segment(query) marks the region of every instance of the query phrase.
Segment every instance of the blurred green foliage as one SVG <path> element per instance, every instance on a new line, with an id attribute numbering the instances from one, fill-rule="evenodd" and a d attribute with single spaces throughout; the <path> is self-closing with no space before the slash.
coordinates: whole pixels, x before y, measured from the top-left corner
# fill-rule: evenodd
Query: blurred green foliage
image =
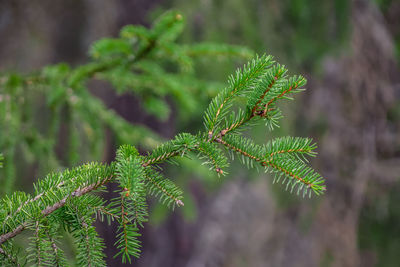
<path id="1" fill-rule="evenodd" d="M 178 11 L 165 12 L 149 29 L 142 26 L 125 26 L 121 31 L 119 37 L 102 39 L 92 45 L 89 52 L 90 62 L 74 68 L 64 63 L 48 66 L 39 71 L 27 74 L 13 73 L 0 73 L 0 150 L 5 156 L 4 167 L 0 173 L 2 183 L 1 194 L 13 192 L 16 177 L 33 177 L 43 175 L 49 171 L 67 167 L 90 160 L 102 160 L 106 157 L 107 129 L 111 131 L 118 144 L 127 143 L 139 146 L 144 149 L 154 148 L 163 139 L 144 125 L 133 125 L 108 107 L 109 103 L 103 101 L 96 96 L 96 91 L 89 92 L 88 81 L 95 79 L 111 84 L 117 95 L 130 94 L 139 99 L 145 114 L 150 114 L 159 121 L 167 120 L 171 115 L 171 104 L 177 107 L 176 120 L 188 123 L 193 116 L 199 117 L 210 97 L 215 95 L 222 83 L 197 78 L 198 61 L 214 61 L 215 55 L 234 61 L 238 59 L 248 59 L 254 55 L 253 51 L 240 46 L 212 43 L 180 44 L 177 40 L 184 27 L 185 19 Z M 20 189 L 22 182 L 20 178 L 17 185 Z"/>
<path id="2" fill-rule="evenodd" d="M 323 57 L 330 53 L 339 51 L 346 44 L 349 28 L 350 2 L 346 0 L 323 1 L 313 0 L 288 0 L 280 1 L 276 0 L 262 1 L 255 0 L 243 1 L 237 0 L 225 1 L 221 0 L 211 1 L 193 0 L 195 1 L 169 0 L 166 5 L 173 5 L 182 10 L 188 16 L 188 26 L 184 34 L 185 41 L 193 41 L 208 40 L 232 43 L 249 46 L 260 53 L 266 51 L 275 55 L 278 59 L 291 67 L 315 67 Z M 205 73 L 214 72 L 213 70 L 204 70 Z M 215 73 L 220 75 L 222 71 Z"/>
<path id="3" fill-rule="evenodd" d="M 398 252 L 400 249 L 400 240 L 396 237 L 400 237 L 400 228 L 398 227 L 400 223 L 400 210 L 398 206 L 400 199 L 399 191 L 400 189 L 399 185 L 392 187 L 388 193 L 384 195 L 380 194 L 375 195 L 362 211 L 360 218 L 360 222 L 358 232 L 359 245 L 362 251 L 367 253 L 373 251 L 377 253 L 376 266 L 398 266 Z"/>

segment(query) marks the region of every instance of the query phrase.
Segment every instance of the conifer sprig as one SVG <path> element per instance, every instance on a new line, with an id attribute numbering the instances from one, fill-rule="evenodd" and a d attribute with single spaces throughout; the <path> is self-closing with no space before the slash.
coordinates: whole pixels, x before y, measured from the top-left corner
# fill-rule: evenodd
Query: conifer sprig
<path id="1" fill-rule="evenodd" d="M 160 202 L 174 208 L 176 206 L 184 206 L 183 200 L 183 194 L 182 190 L 175 185 L 172 181 L 168 179 L 163 177 L 160 173 L 153 168 L 149 166 L 146 170 L 147 189 L 150 194 L 155 196 L 159 198 Z"/>
<path id="2" fill-rule="evenodd" d="M 271 171 L 275 174 L 274 183 L 280 181 L 283 176 L 282 184 L 286 183 L 286 190 L 290 189 L 291 193 L 295 191 L 298 195 L 302 194 L 303 197 L 307 195 L 311 196 L 312 193 L 319 195 L 323 193 L 327 188 L 323 185 L 324 180 L 319 173 L 315 172 L 312 168 L 306 165 L 303 161 L 295 160 L 291 157 L 281 153 L 281 155 L 273 157 L 272 160 L 267 160 L 263 162 L 263 166 L 270 167 L 272 168 L 269 170 L 267 167 L 266 171 Z M 297 188 L 297 191 L 294 190 Z"/>
<path id="3" fill-rule="evenodd" d="M 257 83 L 259 79 L 265 75 L 267 69 L 274 63 L 271 56 L 264 55 L 258 58 L 258 56 L 246 65 L 241 70 L 237 70 L 235 74 L 230 76 L 228 80 L 229 86 L 222 90 L 211 102 L 204 115 L 205 125 L 208 130 L 209 139 L 213 139 L 215 132 L 215 128 L 217 128 L 231 106 L 234 98 L 243 94 L 248 90 L 252 89 Z"/>
<path id="4" fill-rule="evenodd" d="M 311 139 L 295 138 L 284 138 L 275 140 L 268 143 L 267 146 L 260 146 L 255 144 L 249 139 L 240 136 L 230 135 L 223 139 L 217 138 L 216 142 L 220 143 L 230 150 L 239 154 L 241 161 L 249 167 L 254 167 L 253 163 L 258 163 L 262 166 L 266 167 L 266 171 L 270 171 L 275 174 L 274 183 L 279 182 L 284 175 L 282 183 L 286 183 L 286 191 L 292 184 L 291 191 L 292 193 L 297 186 L 297 195 L 303 190 L 303 197 L 308 194 L 311 198 L 311 191 L 318 195 L 322 193 L 325 189 L 323 178 L 310 167 L 303 162 L 306 160 L 303 154 L 314 156 L 316 152 L 312 151 L 317 147 L 314 144 L 310 145 Z"/>
<path id="5" fill-rule="evenodd" d="M 228 172 L 223 170 L 229 166 L 227 159 L 224 155 L 220 148 L 211 143 L 210 143 L 202 141 L 199 144 L 198 149 L 199 153 L 199 157 L 201 160 L 205 160 L 204 163 L 210 166 L 210 170 L 212 167 L 218 174 L 219 175 L 224 175 L 228 174 Z"/>
<path id="6" fill-rule="evenodd" d="M 305 156 L 315 157 L 317 153 L 314 151 L 317 147 L 315 143 L 312 143 L 312 138 L 291 137 L 286 137 L 277 138 L 272 141 L 267 142 L 266 147 L 266 152 L 265 156 L 268 160 L 272 160 L 276 156 L 280 154 L 294 155 L 298 159 L 303 161 L 308 162 L 307 158 Z"/>
<path id="7" fill-rule="evenodd" d="M 34 197 L 19 191 L 0 200 L 0 218 L 2 222 L 0 236 L 0 259 L 4 264 L 14 262 L 15 257 L 11 239 L 27 228 L 33 230 L 31 260 L 38 265 L 65 264 L 65 260 L 62 252 L 55 242 L 59 237 L 56 231 L 51 231 L 52 227 L 59 230 L 61 224 L 78 241 L 77 264 L 83 266 L 104 266 L 103 242 L 96 232 L 93 225 L 98 215 L 118 222 L 116 246 L 119 250 L 116 256 L 121 256 L 123 262 L 131 262 L 131 257 L 139 257 L 141 248 L 139 228 L 143 228 L 148 219 L 148 207 L 146 199 L 148 195 L 153 195 L 171 208 L 184 206 L 182 190 L 162 175 L 160 164 L 172 161 L 174 157 L 188 157 L 195 154 L 219 174 L 225 175 L 228 164 L 227 156 L 221 151 L 221 146 L 233 155 L 238 154 L 240 160 L 249 167 L 260 166 L 274 175 L 274 182 L 283 182 L 287 190 L 310 197 L 312 193 L 318 195 L 325 192 L 324 179 L 308 165 L 307 157 L 316 155 L 316 146 L 310 138 L 292 137 L 276 138 L 262 145 L 255 144 L 251 139 L 243 136 L 242 132 L 244 128 L 264 121 L 268 125 L 277 124 L 280 113 L 277 102 L 282 99 L 291 99 L 290 94 L 301 91 L 306 79 L 300 76 L 288 77 L 286 68 L 274 62 L 271 56 L 264 55 L 252 61 L 230 78 L 228 87 L 212 100 L 204 116 L 206 131 L 195 135 L 187 133 L 178 134 L 174 139 L 159 146 L 145 156 L 140 155 L 133 145 L 122 145 L 117 151 L 115 161 L 108 165 L 93 163 L 49 175 L 34 185 Z M 91 193 L 104 191 L 104 185 L 109 182 L 118 183 L 117 196 L 110 201 L 105 201 L 99 196 Z M 246 109 L 235 112 L 231 109 L 236 98 L 244 98 L 247 104 Z M 162 40 L 170 40 L 176 37 L 172 34 L 164 36 Z M 139 38 L 153 38 L 144 34 Z M 123 34 L 130 34 L 127 29 Z"/>
<path id="8" fill-rule="evenodd" d="M 119 199 L 114 199 L 113 206 L 118 200 L 119 204 L 119 211 L 116 207 L 114 210 L 114 213 L 119 214 L 119 222 L 117 234 L 117 240 L 114 245 L 120 250 L 114 257 L 121 255 L 123 264 L 127 261 L 131 262 L 131 256 L 139 257 L 141 244 L 138 238 L 141 235 L 138 233 L 138 229 L 132 221 L 130 217 L 134 216 L 136 215 L 131 213 L 128 207 L 127 197 L 122 193 Z"/>
<path id="9" fill-rule="evenodd" d="M 104 255 L 103 251 L 104 247 L 104 242 L 98 235 L 93 225 L 95 217 L 94 216 L 95 211 L 91 209 L 89 204 L 98 204 L 99 198 L 94 198 L 90 195 L 86 195 L 79 199 L 74 199 L 69 203 L 66 206 L 65 212 L 69 215 L 68 226 L 72 228 L 71 231 L 74 237 L 78 241 L 77 254 L 77 264 L 80 266 L 106 266 L 104 259 Z"/>
<path id="10" fill-rule="evenodd" d="M 116 178 L 122 190 L 121 192 L 126 203 L 129 203 L 126 208 L 126 213 L 130 215 L 130 217 L 126 216 L 130 222 L 137 226 L 143 227 L 143 223 L 147 221 L 148 214 L 147 209 L 148 209 L 146 201 L 145 184 L 144 178 L 145 176 L 145 172 L 140 159 L 138 151 L 133 146 L 123 145 L 117 150 L 116 165 L 116 171 L 117 175 Z"/>
<path id="11" fill-rule="evenodd" d="M 186 155 L 188 152 L 194 150 L 198 146 L 198 142 L 195 136 L 188 133 L 183 133 L 177 135 L 174 139 L 163 144 L 159 146 L 146 156 L 143 160 L 143 166 L 145 167 L 149 165 L 156 164 L 162 162 L 179 155 L 182 156 Z"/>
<path id="12" fill-rule="evenodd" d="M 266 146 L 260 146 L 255 144 L 250 140 L 235 134 L 239 134 L 238 129 L 247 124 L 256 123 L 261 119 L 265 120 L 266 125 L 271 129 L 278 125 L 278 119 L 282 117 L 281 112 L 275 103 L 281 99 L 286 99 L 291 100 L 290 94 L 302 91 L 301 87 L 305 86 L 306 80 L 301 76 L 297 76 L 287 77 L 287 71 L 285 67 L 278 64 L 271 63 L 271 58 L 267 59 L 264 55 L 261 59 L 268 63 L 263 71 L 263 75 L 258 78 L 251 87 L 253 90 L 247 93 L 247 102 L 246 113 L 240 110 L 236 114 L 232 111 L 229 117 L 229 110 L 227 110 L 221 115 L 226 119 L 225 126 L 217 135 L 214 135 L 215 126 L 223 106 L 227 103 L 233 102 L 233 98 L 240 96 L 235 94 L 235 89 L 228 95 L 225 88 L 211 103 L 205 114 L 205 124 L 208 131 L 208 141 L 220 143 L 230 150 L 240 154 L 243 163 L 252 166 L 255 161 L 268 169 L 273 169 L 279 177 L 284 176 L 288 178 L 287 187 L 292 184 L 291 191 L 297 186 L 298 189 L 297 194 L 303 189 L 303 197 L 308 193 L 311 197 L 311 191 L 318 194 L 325 190 L 322 177 L 311 168 L 305 165 L 307 161 L 305 155 L 314 156 L 316 146 L 311 144 L 311 140 L 302 138 L 283 138 L 270 141 Z M 219 105 L 219 108 L 214 108 Z"/>

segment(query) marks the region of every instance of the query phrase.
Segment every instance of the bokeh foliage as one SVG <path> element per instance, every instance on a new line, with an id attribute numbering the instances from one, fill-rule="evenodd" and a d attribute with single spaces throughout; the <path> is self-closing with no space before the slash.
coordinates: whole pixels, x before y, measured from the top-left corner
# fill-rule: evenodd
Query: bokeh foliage
<path id="1" fill-rule="evenodd" d="M 176 42 L 184 27 L 185 19 L 179 12 L 172 11 L 163 14 L 150 29 L 140 26 L 126 25 L 121 31 L 119 37 L 102 39 L 93 44 L 89 51 L 90 61 L 84 65 L 72 67 L 64 63 L 48 66 L 39 71 L 23 74 L 14 72 L 1 74 L 0 79 L 1 92 L 0 97 L 0 149 L 5 157 L 4 167 L 0 174 L 3 181 L 2 194 L 12 192 L 17 177 L 43 175 L 49 171 L 71 166 L 89 160 L 102 160 L 105 155 L 106 131 L 110 130 L 117 140 L 117 144 L 127 143 L 140 146 L 144 149 L 155 147 L 162 139 L 159 135 L 143 125 L 129 123 L 98 98 L 95 90 L 92 94 L 88 88 L 88 81 L 95 79 L 107 82 L 113 86 L 116 94 L 131 94 L 138 98 L 145 112 L 157 120 L 167 120 L 171 113 L 171 101 L 177 108 L 178 112 L 175 116 L 182 121 L 188 121 L 193 116 L 200 113 L 205 106 L 206 100 L 217 92 L 221 83 L 196 78 L 197 60 L 213 59 L 216 54 L 223 58 L 247 59 L 255 55 L 252 51 L 243 47 L 223 44 L 209 43 L 183 44 Z"/>

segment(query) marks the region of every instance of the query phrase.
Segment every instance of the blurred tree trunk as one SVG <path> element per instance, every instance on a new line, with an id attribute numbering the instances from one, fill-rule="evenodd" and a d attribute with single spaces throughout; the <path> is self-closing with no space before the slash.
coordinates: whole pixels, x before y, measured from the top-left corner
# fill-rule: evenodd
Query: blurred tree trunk
<path id="1" fill-rule="evenodd" d="M 301 257 L 295 261 L 304 262 L 312 255 L 326 255 L 327 259 L 333 263 L 329 266 L 375 266 L 376 258 L 371 254 L 361 255 L 358 246 L 358 229 L 360 210 L 368 199 L 369 185 L 388 191 L 387 185 L 394 183 L 400 170 L 399 159 L 389 161 L 385 159 L 393 159 L 398 142 L 392 125 L 387 119 L 389 109 L 393 107 L 395 96 L 395 87 L 398 83 L 400 73 L 396 65 L 393 40 L 386 26 L 382 15 L 376 7 L 368 1 L 353 1 L 351 22 L 352 26 L 349 52 L 338 58 L 326 59 L 324 65 L 324 78 L 320 81 L 311 80 L 312 97 L 306 99 L 305 107 L 313 106 L 313 109 L 304 109 L 304 116 L 313 118 L 314 122 L 325 124 L 323 135 L 317 136 L 320 148 L 320 156 L 318 160 L 328 181 L 328 191 L 318 209 L 313 226 L 307 236 L 309 247 L 289 246 L 293 250 L 302 250 Z M 312 265 L 302 266 L 316 266 L 325 259 L 315 258 Z"/>
<path id="2" fill-rule="evenodd" d="M 351 19 L 351 29 L 349 49 L 338 57 L 328 57 L 323 62 L 323 79 L 310 79 L 308 94 L 305 98 L 299 121 L 309 121 L 307 136 L 312 131 L 319 144 L 319 156 L 314 164 L 319 164 L 321 173 L 327 178 L 328 191 L 317 203 L 300 200 L 284 210 L 266 194 L 264 182 L 259 182 L 258 186 L 233 182 L 227 183 L 216 197 L 209 204 L 207 211 L 200 215 L 199 229 L 193 231 L 191 238 L 195 240 L 195 245 L 187 264 L 169 266 L 353 266 L 375 266 L 377 259 L 374 253 L 360 251 L 358 245 L 359 219 L 361 209 L 370 199 L 368 194 L 384 196 L 395 182 L 400 172 L 400 160 L 398 156 L 399 139 L 397 134 L 398 124 L 388 121 L 388 112 L 393 107 L 396 96 L 399 92 L 400 73 L 395 60 L 393 40 L 382 15 L 376 6 L 369 1 L 359 0 L 352 2 Z"/>
<path id="3" fill-rule="evenodd" d="M 400 73 L 395 58 L 394 43 L 383 17 L 375 5 L 363 0 L 353 1 L 352 12 L 352 32 L 350 38 L 350 52 L 337 59 L 326 59 L 324 66 L 324 79 L 311 84 L 314 89 L 305 106 L 311 105 L 317 107 L 311 112 L 304 111 L 306 115 L 318 120 L 323 116 L 327 119 L 324 137 L 320 141 L 321 153 L 319 160 L 328 181 L 329 190 L 316 214 L 315 226 L 310 233 L 310 242 L 316 244 L 315 249 L 318 255 L 331 254 L 333 259 L 331 266 L 375 266 L 377 260 L 373 254 L 360 254 L 358 246 L 358 233 L 360 212 L 366 202 L 370 201 L 369 194 L 382 196 L 384 192 L 388 193 L 390 186 L 394 184 L 400 171 L 400 159 L 395 157 L 400 142 L 394 130 L 396 125 L 388 119 L 388 113 L 395 103 L 395 92 L 400 80 Z"/>

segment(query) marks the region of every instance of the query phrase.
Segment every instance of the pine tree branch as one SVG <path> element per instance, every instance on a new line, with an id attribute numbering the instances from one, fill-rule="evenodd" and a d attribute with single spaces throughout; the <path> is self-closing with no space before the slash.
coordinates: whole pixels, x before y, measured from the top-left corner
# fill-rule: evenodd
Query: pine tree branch
<path id="1" fill-rule="evenodd" d="M 313 185 L 313 184 L 307 181 L 291 172 L 286 169 L 281 167 L 277 165 L 271 161 L 265 161 L 261 163 L 264 166 L 268 166 L 268 165 L 284 173 L 285 173 L 291 177 L 292 177 L 297 180 L 301 182 L 311 188 Z"/>
<path id="2" fill-rule="evenodd" d="M 67 208 L 73 212 L 72 220 L 70 222 L 76 230 L 71 233 L 77 240 L 77 253 L 76 258 L 79 266 L 96 266 L 100 267 L 105 266 L 104 255 L 103 250 L 104 246 L 103 241 L 98 235 L 93 225 L 94 220 L 93 217 L 94 211 L 88 208 L 87 203 L 91 201 L 90 197 L 86 196 L 80 201 L 73 200 Z"/>
<path id="3" fill-rule="evenodd" d="M 180 206 L 184 206 L 184 204 L 182 200 L 177 198 L 168 192 L 165 188 L 161 183 L 157 181 L 149 175 L 146 175 L 146 179 L 148 179 L 149 183 L 153 184 L 156 187 L 161 191 L 169 198 L 179 207 Z"/>
<path id="4" fill-rule="evenodd" d="M 42 191 L 44 192 L 40 193 L 33 198 L 31 199 L 29 199 L 20 205 L 17 209 L 14 214 L 11 215 L 11 214 L 7 216 L 4 220 L 5 221 L 6 221 L 12 217 L 13 216 L 14 216 L 21 211 L 24 207 L 25 206 L 30 203 L 34 202 L 38 200 L 43 196 L 45 195 L 46 191 Z M 60 188 L 63 184 L 64 186 L 65 181 L 62 181 L 55 187 Z"/>
<path id="5" fill-rule="evenodd" d="M 138 257 L 139 255 L 140 241 L 136 238 L 141 235 L 138 233 L 138 229 L 135 224 L 130 221 L 129 214 L 130 212 L 126 206 L 126 195 L 122 192 L 120 199 L 119 207 L 119 211 L 121 218 L 119 222 L 117 237 L 115 244 L 120 251 L 113 257 L 120 255 L 122 256 L 122 262 L 125 263 L 126 259 L 131 263 L 131 256 Z"/>
<path id="6" fill-rule="evenodd" d="M 85 72 L 85 75 L 80 75 L 80 77 L 71 77 L 69 84 L 76 84 L 80 80 L 84 78 L 90 78 L 94 77 L 97 73 L 101 73 L 114 68 L 121 65 L 122 61 L 119 57 L 110 61 L 98 63 L 94 65 Z M 157 35 L 151 35 L 149 39 L 147 44 L 139 50 L 133 58 L 124 63 L 128 66 L 130 66 L 142 59 L 147 55 L 151 53 L 157 46 L 158 38 L 157 40 Z M 174 20 L 169 21 L 166 26 L 168 28 L 181 19 L 177 15 Z"/>
<path id="7" fill-rule="evenodd" d="M 58 202 L 48 207 L 42 211 L 42 215 L 46 216 L 65 205 L 66 202 L 69 198 L 78 197 L 86 194 L 109 182 L 113 177 L 111 176 L 107 177 L 102 180 L 98 182 L 82 188 L 79 188 Z"/>
<path id="8" fill-rule="evenodd" d="M 143 161 L 142 166 L 145 167 L 158 163 L 166 161 L 170 158 L 177 156 L 182 156 L 189 152 L 198 149 L 198 141 L 196 136 L 187 133 L 183 133 L 178 135 L 172 140 L 165 143 L 161 145 L 155 149 L 151 153 L 144 157 L 142 161 Z"/>
<path id="9" fill-rule="evenodd" d="M 281 171 L 305 184 L 312 186 L 310 183 L 283 168 L 278 166 L 271 161 L 263 161 L 262 159 L 248 153 L 232 145 L 225 142 L 221 137 L 225 136 L 228 131 L 222 132 L 212 140 L 221 144 L 232 150 L 233 150 L 245 156 L 258 162 L 263 166 L 270 166 Z M 48 207 L 42 211 L 42 215 L 46 216 L 61 207 L 65 205 L 66 201 L 69 197 L 78 197 L 85 194 L 110 181 L 112 177 L 110 177 L 105 179 L 100 183 L 93 184 L 84 188 L 76 190 L 60 201 Z M 172 151 L 146 160 L 142 163 L 142 167 L 147 167 L 153 164 L 158 163 L 192 150 L 199 149 L 197 144 L 183 151 L 182 152 L 182 147 L 176 146 Z M 27 225 L 26 224 L 22 224 L 14 229 L 14 230 L 0 236 L 0 245 L 23 231 Z M 179 206 L 183 206 L 183 202 L 179 199 L 175 198 L 171 195 L 162 187 L 150 177 L 146 176 L 149 181 L 163 192 Z M 279 98 L 298 87 L 298 82 L 294 86 L 290 86 L 289 88 L 270 100 L 266 105 L 267 106 Z M 25 202 L 17 210 L 18 213 L 25 204 L 38 200 L 43 194 L 43 192 L 34 198 Z M 257 103 L 259 104 L 273 85 L 273 82 L 265 91 L 265 92 Z M 240 125 L 255 117 L 253 109 L 250 117 L 242 122 Z M 270 155 L 271 157 L 281 152 L 275 152 Z M 264 116 L 264 114 L 258 114 L 256 115 Z M 288 152 L 295 152 L 290 150 Z M 62 182 L 58 185 L 61 186 Z"/>
<path id="10" fill-rule="evenodd" d="M 113 177 L 111 176 L 103 179 L 101 181 L 82 188 L 78 188 L 70 194 L 59 201 L 41 211 L 41 213 L 44 217 L 47 216 L 56 210 L 64 206 L 69 198 L 82 196 L 96 189 L 101 186 L 106 184 L 111 181 Z M 13 230 L 0 236 L 0 244 L 2 244 L 8 240 L 11 239 L 21 233 L 29 224 L 26 222 L 18 226 Z M 165 193 L 167 193 L 169 197 L 175 201 L 178 206 L 184 206 L 183 202 L 179 199 L 177 199 L 171 195 L 169 195 L 165 188 L 162 188 L 160 184 L 155 182 L 152 178 L 147 177 L 152 183 Z M 21 211 L 23 207 L 29 203 L 39 200 L 44 194 L 44 191 L 33 198 L 21 204 L 17 210 L 17 213 Z M 56 186 L 58 187 L 62 186 L 64 183 L 63 181 Z M 179 153 L 174 153 L 173 157 L 179 155 Z M 172 156 L 170 156 L 162 159 L 163 161 Z M 10 214 L 7 218 L 11 218 Z M 161 159 L 157 160 L 158 163 Z M 149 164 L 145 165 L 148 166 Z"/>
<path id="11" fill-rule="evenodd" d="M 127 213 L 124 208 L 124 202 L 125 198 L 122 194 L 121 199 L 121 220 L 123 228 L 123 232 L 124 244 L 124 253 L 125 255 L 129 254 L 128 251 L 128 237 L 127 228 L 128 220 L 126 219 Z"/>
<path id="12" fill-rule="evenodd" d="M 256 161 L 262 164 L 263 162 L 264 161 L 260 158 L 256 156 L 246 152 L 243 150 L 239 148 L 234 146 L 234 145 L 229 144 L 220 138 L 216 138 L 215 141 L 216 142 L 221 144 L 225 146 L 229 149 L 237 152 L 243 155 L 244 156 Z"/>
<path id="13" fill-rule="evenodd" d="M 290 87 L 282 92 L 277 96 L 276 96 L 269 100 L 267 104 L 264 105 L 264 111 L 262 115 L 265 116 L 267 115 L 269 105 L 278 99 L 298 88 L 301 83 L 296 81 L 294 85 L 290 85 Z"/>
<path id="14" fill-rule="evenodd" d="M 251 114 L 249 118 L 250 119 L 257 115 L 261 115 L 260 114 L 256 114 L 256 112 L 260 103 L 261 103 L 267 94 L 271 89 L 275 83 L 278 79 L 279 75 L 281 74 L 281 70 L 279 68 L 279 72 L 274 76 L 274 78 L 269 85 L 265 88 L 264 92 L 260 98 L 259 99 L 254 106 L 251 111 Z"/>
<path id="15" fill-rule="evenodd" d="M 110 182 L 113 177 L 112 176 L 102 179 L 100 182 L 92 184 L 82 188 L 79 188 L 74 191 L 59 201 L 50 206 L 47 207 L 41 211 L 41 213 L 43 217 L 47 216 L 58 209 L 64 206 L 69 198 L 78 197 L 79 197 L 90 192 L 107 183 Z M 0 244 L 1 244 L 21 233 L 28 225 L 27 221 L 18 226 L 13 230 L 7 233 L 0 236 Z"/>
<path id="16" fill-rule="evenodd" d="M 220 131 L 218 135 L 217 134 L 217 138 L 221 138 L 222 137 L 226 134 L 236 129 L 237 129 L 243 125 L 248 122 L 256 116 L 258 116 L 262 117 L 267 115 L 268 109 L 265 109 L 264 112 L 260 111 L 258 111 L 260 103 L 264 100 L 265 97 L 270 91 L 274 85 L 281 77 L 285 72 L 285 70 L 282 70 L 278 65 L 277 72 L 274 74 L 273 78 L 270 82 L 265 88 L 263 93 L 255 104 L 250 113 L 245 116 L 242 117 L 242 119 L 232 124 L 228 127 Z"/>
<path id="17" fill-rule="evenodd" d="M 101 73 L 114 68 L 121 65 L 123 59 L 117 58 L 109 61 L 97 63 L 90 65 L 83 66 L 87 69 L 85 70 L 87 71 L 81 72 L 76 71 L 77 75 L 72 74 L 68 82 L 69 86 L 74 86 L 83 79 L 93 78 L 97 73 Z M 153 38 L 147 45 L 137 52 L 133 59 L 129 59 L 128 61 L 123 64 L 130 66 L 137 62 L 143 58 L 153 50 L 156 46 L 157 39 Z M 75 69 L 78 70 L 80 69 Z"/>
<path id="18" fill-rule="evenodd" d="M 211 161 L 211 165 L 212 165 L 216 172 L 223 175 L 227 173 L 223 171 L 223 168 L 229 166 L 225 157 L 221 155 L 222 151 L 221 152 L 218 148 L 207 142 L 203 142 L 199 144 L 198 150 L 200 155 L 203 154 L 206 156 L 202 158 L 207 158 Z M 206 163 L 210 163 L 210 162 L 204 162 Z"/>
<path id="19" fill-rule="evenodd" d="M 103 207 L 90 207 L 92 208 L 98 212 L 101 213 L 103 213 L 109 216 L 114 219 L 118 219 L 121 217 L 109 211 Z"/>
<path id="20" fill-rule="evenodd" d="M 239 95 L 248 88 L 254 85 L 260 77 L 264 74 L 266 70 L 272 63 L 272 57 L 263 55 L 259 59 L 258 57 L 252 61 L 241 70 L 237 71 L 235 76 L 231 76 L 229 81 L 230 87 L 226 88 L 212 100 L 206 112 L 205 119 L 206 117 L 206 123 L 208 130 L 208 139 L 210 142 L 213 138 L 215 129 L 220 119 L 219 117 L 225 113 L 225 111 L 234 97 Z"/>
<path id="21" fill-rule="evenodd" d="M 0 236 L 0 244 L 2 244 L 8 240 L 14 237 L 22 232 L 28 224 L 29 223 L 23 223 L 15 228 L 14 230 Z"/>
<path id="22" fill-rule="evenodd" d="M 285 79 L 286 69 L 278 64 L 274 65 L 271 56 L 263 56 L 255 59 L 230 78 L 228 87 L 212 100 L 204 116 L 206 131 L 195 135 L 184 133 L 177 135 L 174 139 L 159 146 L 145 156 L 141 156 L 133 145 L 123 145 L 118 149 L 116 160 L 107 167 L 97 164 L 85 165 L 60 173 L 52 174 L 35 184 L 36 196 L 32 198 L 24 193 L 16 193 L 0 202 L 7 210 L 0 215 L 5 217 L 3 231 L 8 231 L 0 236 L 0 246 L 27 228 L 34 228 L 37 251 L 37 262 L 46 262 L 55 258 L 41 258 L 43 253 L 53 250 L 57 261 L 58 249 L 52 236 L 48 233 L 48 238 L 44 237 L 41 223 L 46 216 L 63 207 L 67 210 L 63 222 L 73 222 L 72 232 L 80 242 L 78 249 L 78 260 L 79 264 L 103 265 L 102 242 L 94 231 L 93 223 L 97 214 L 106 214 L 108 219 L 117 219 L 119 223 L 116 246 L 119 250 L 116 256 L 121 255 L 123 263 L 131 260 L 131 256 L 138 257 L 140 252 L 138 225 L 142 227 L 148 216 L 148 208 L 145 195 L 151 194 L 159 197 L 161 202 L 165 202 L 170 206 L 184 206 L 182 191 L 171 181 L 156 170 L 156 166 L 175 157 L 182 157 L 191 152 L 195 152 L 220 174 L 224 174 L 222 168 L 228 166 L 227 158 L 220 148 L 219 144 L 231 151 L 240 154 L 243 162 L 251 166 L 256 162 L 271 172 L 276 172 L 274 182 L 283 176 L 288 181 L 286 186 L 292 189 L 303 190 L 303 196 L 313 191 L 318 195 L 325 190 L 323 178 L 306 164 L 306 156 L 313 156 L 316 145 L 311 143 L 311 138 L 278 138 L 262 146 L 255 144 L 252 140 L 237 134 L 236 130 L 258 118 L 264 118 L 275 123 L 280 114 L 275 102 L 279 99 L 288 99 L 288 93 L 298 92 L 297 88 L 305 84 L 305 79 L 300 76 Z M 108 203 L 109 211 L 104 207 L 105 201 L 95 195 L 85 195 L 112 181 L 119 184 L 119 196 Z M 240 111 L 236 114 L 228 109 L 236 97 L 247 97 L 247 112 Z M 155 44 L 155 39 L 139 49 L 136 60 L 150 52 Z M 102 69 L 94 64 L 85 69 L 83 77 Z M 159 38 L 164 41 L 175 37 L 173 33 Z M 71 75 L 70 82 L 79 81 L 79 71 L 76 76 Z M 42 248 L 39 241 L 45 238 L 46 243 Z M 223 120 L 227 123 L 224 127 L 220 125 Z M 156 28 L 166 26 L 160 24 Z M 3 253 L 7 253 L 1 246 Z"/>
<path id="23" fill-rule="evenodd" d="M 277 170 L 282 172 L 295 179 L 311 188 L 318 186 L 318 185 L 299 176 L 283 167 L 279 166 L 273 161 L 273 157 L 271 157 L 271 155 L 269 160 L 265 160 L 265 158 L 258 157 L 258 156 L 245 151 L 242 149 L 233 145 L 228 143 L 222 139 L 221 138 L 217 138 L 216 137 L 215 142 L 219 143 L 225 146 L 229 149 L 235 151 L 240 154 L 257 162 L 262 166 L 266 167 L 269 166 Z M 304 152 L 306 150 L 302 149 L 298 149 L 297 152 Z M 295 150 L 289 150 L 285 152 L 296 152 Z M 322 187 L 321 190 L 325 190 L 325 187 Z M 281 153 L 275 153 L 275 155 L 279 154 Z M 284 153 L 281 151 L 277 151 L 282 153 Z"/>
<path id="24" fill-rule="evenodd" d="M 142 165 L 144 167 L 158 163 L 160 163 L 169 159 L 170 158 L 174 157 L 179 155 L 179 151 L 171 151 L 173 152 L 166 153 L 161 155 L 154 158 L 151 158 L 147 160 L 146 159 Z"/>

